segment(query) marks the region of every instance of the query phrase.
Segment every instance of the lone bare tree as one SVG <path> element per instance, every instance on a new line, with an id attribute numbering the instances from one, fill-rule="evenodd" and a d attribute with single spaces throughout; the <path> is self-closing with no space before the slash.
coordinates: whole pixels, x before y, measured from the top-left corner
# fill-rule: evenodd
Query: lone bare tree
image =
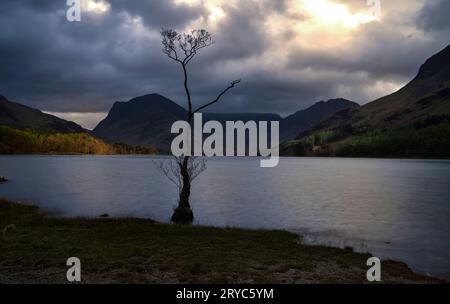
<path id="1" fill-rule="evenodd" d="M 219 93 L 215 99 L 202 105 L 197 108 L 193 107 L 188 79 L 188 66 L 201 49 L 211 46 L 214 42 L 210 33 L 203 29 L 194 30 L 189 33 L 178 33 L 171 29 L 165 29 L 161 31 L 163 51 L 169 58 L 180 64 L 184 77 L 184 88 L 187 100 L 187 121 L 192 127 L 193 118 L 194 114 L 199 112 L 219 101 L 223 95 L 240 83 L 240 80 L 232 81 L 229 86 Z M 206 169 L 205 159 L 184 155 L 177 157 L 168 165 L 160 163 L 159 168 L 172 182 L 178 186 L 179 192 L 179 202 L 171 218 L 172 221 L 179 224 L 192 224 L 194 217 L 189 201 L 191 190 L 191 183 L 198 175 Z"/>

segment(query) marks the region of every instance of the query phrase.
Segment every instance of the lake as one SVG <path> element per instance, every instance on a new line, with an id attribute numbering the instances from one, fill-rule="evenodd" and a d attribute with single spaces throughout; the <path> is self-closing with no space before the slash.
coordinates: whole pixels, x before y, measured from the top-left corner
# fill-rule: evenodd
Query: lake
<path id="1" fill-rule="evenodd" d="M 416 160 L 315 158 L 281 158 L 277 168 L 259 168 L 259 158 L 208 158 L 208 169 L 194 182 L 191 200 L 197 224 L 251 228 L 269 228 L 284 229 L 303 234 L 307 243 L 337 246 L 351 246 L 360 251 L 368 251 L 379 257 L 404 261 L 417 271 L 450 278 L 450 161 Z M 11 182 L 0 185 L 0 197 L 36 204 L 54 215 L 70 217 L 82 216 L 97 217 L 105 212 L 111 216 L 148 218 L 168 222 L 177 200 L 177 189 L 156 168 L 154 162 L 166 157 L 134 156 L 0 156 L 0 174 L 8 177 Z"/>

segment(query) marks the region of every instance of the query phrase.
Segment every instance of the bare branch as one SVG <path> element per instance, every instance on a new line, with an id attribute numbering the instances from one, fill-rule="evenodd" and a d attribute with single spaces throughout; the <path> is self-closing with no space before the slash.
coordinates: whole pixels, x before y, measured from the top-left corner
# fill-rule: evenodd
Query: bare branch
<path id="1" fill-rule="evenodd" d="M 202 157 L 190 157 L 189 159 L 188 166 L 188 170 L 190 177 L 191 181 L 195 180 L 202 172 L 206 170 L 206 159 Z"/>
<path id="2" fill-rule="evenodd" d="M 187 34 L 187 33 L 180 34 L 171 29 L 163 29 L 161 32 L 162 37 L 163 53 L 173 60 L 180 63 L 182 66 L 184 77 L 184 87 L 187 98 L 188 108 L 188 119 L 190 120 L 192 116 L 192 103 L 191 96 L 188 84 L 188 79 L 187 66 L 197 53 L 200 50 L 213 44 L 214 42 L 210 33 L 203 29 L 194 30 Z"/>
<path id="3" fill-rule="evenodd" d="M 203 29 L 194 30 L 187 34 L 186 33 L 180 34 L 175 31 L 171 29 L 164 29 L 160 32 L 163 38 L 162 42 L 163 46 L 162 52 L 170 58 L 180 63 L 185 66 L 192 60 L 199 50 L 214 44 L 214 42 L 210 33 Z M 184 58 L 179 57 L 179 51 L 184 54 Z"/>
<path id="4" fill-rule="evenodd" d="M 192 108 L 192 104 L 190 92 L 188 85 L 188 79 L 187 66 L 200 50 L 214 44 L 211 34 L 207 31 L 203 29 L 199 29 L 193 30 L 189 33 L 183 33 L 181 34 L 171 29 L 164 29 L 161 31 L 162 39 L 162 44 L 163 46 L 162 51 L 170 58 L 178 62 L 182 65 L 184 76 L 184 86 L 187 98 L 188 106 L 188 120 L 191 121 L 193 114 L 197 113 L 207 107 L 217 103 L 224 94 L 229 90 L 235 87 L 242 80 L 235 80 L 212 101 L 200 107 L 193 111 Z M 184 58 L 179 57 L 179 53 L 184 54 Z"/>
<path id="5" fill-rule="evenodd" d="M 242 81 L 240 80 L 236 80 L 232 82 L 231 83 L 226 89 L 225 89 L 212 101 L 200 107 L 193 111 L 193 114 L 191 114 L 191 117 L 194 113 L 197 113 L 203 109 L 214 104 L 218 102 L 223 95 L 227 93 L 226 92 L 235 87 L 235 85 L 239 84 Z"/>
<path id="6" fill-rule="evenodd" d="M 157 169 L 163 173 L 168 179 L 172 183 L 177 186 L 178 190 L 181 191 L 182 185 L 182 181 L 179 168 L 178 161 L 175 157 L 175 159 L 171 159 L 167 161 L 154 161 L 154 163 Z"/>
<path id="7" fill-rule="evenodd" d="M 161 32 L 162 38 L 162 43 L 163 47 L 162 49 L 163 53 L 167 55 L 170 58 L 178 62 L 182 63 L 178 56 L 176 42 L 178 39 L 179 34 L 175 31 L 170 29 L 166 30 L 164 28 Z"/>
<path id="8" fill-rule="evenodd" d="M 176 185 L 180 193 L 183 185 L 182 175 L 181 172 L 184 160 L 184 156 L 179 157 L 174 157 L 167 160 L 158 161 L 154 161 L 156 168 L 164 174 L 169 181 Z M 189 157 L 187 163 L 187 169 L 189 176 L 190 183 L 197 178 L 202 172 L 206 170 L 206 159 L 202 157 Z"/>

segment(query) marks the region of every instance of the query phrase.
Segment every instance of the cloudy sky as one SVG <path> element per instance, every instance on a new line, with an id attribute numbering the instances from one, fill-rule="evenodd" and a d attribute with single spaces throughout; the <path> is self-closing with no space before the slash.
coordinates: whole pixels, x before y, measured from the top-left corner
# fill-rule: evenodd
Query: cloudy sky
<path id="1" fill-rule="evenodd" d="M 66 0 L 0 0 L 0 94 L 10 99 L 81 123 L 87 127 L 92 127 L 103 117 L 114 101 L 125 101 L 137 96 L 157 92 L 183 105 L 184 100 L 180 68 L 161 53 L 160 28 L 173 28 L 181 32 L 203 27 L 214 35 L 215 44 L 201 52 L 193 62 L 190 70 L 195 103 L 199 104 L 208 101 L 233 79 L 242 79 L 242 83 L 210 111 L 221 112 L 274 112 L 285 115 L 306 107 L 317 101 L 340 97 L 353 100 L 362 104 L 395 91 L 414 77 L 421 63 L 450 43 L 450 0 L 381 0 L 381 15 L 377 16 L 364 0 L 129 0 L 82 0 L 81 22 L 68 22 L 66 18 Z"/>

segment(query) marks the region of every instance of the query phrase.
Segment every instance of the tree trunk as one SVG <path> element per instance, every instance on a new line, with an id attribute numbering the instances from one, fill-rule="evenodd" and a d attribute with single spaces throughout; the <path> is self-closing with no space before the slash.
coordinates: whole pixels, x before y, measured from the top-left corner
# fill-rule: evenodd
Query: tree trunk
<path id="1" fill-rule="evenodd" d="M 183 224 L 188 225 L 192 223 L 194 219 L 193 213 L 190 207 L 189 200 L 191 189 L 191 177 L 188 168 L 189 157 L 185 156 L 182 163 L 180 167 L 183 183 L 182 188 L 180 192 L 179 201 L 178 207 L 175 209 L 173 214 L 170 220 L 178 224 Z"/>

